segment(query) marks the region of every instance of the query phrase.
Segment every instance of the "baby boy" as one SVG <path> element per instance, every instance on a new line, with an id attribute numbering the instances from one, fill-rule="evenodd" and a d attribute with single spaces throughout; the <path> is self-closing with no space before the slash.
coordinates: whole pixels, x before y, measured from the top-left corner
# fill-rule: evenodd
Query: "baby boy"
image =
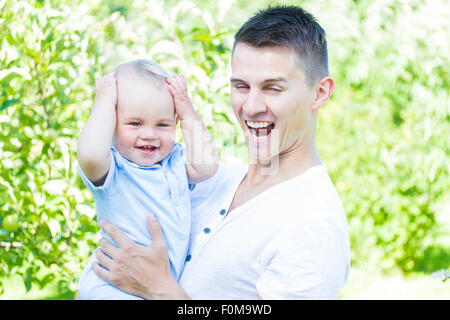
<path id="1" fill-rule="evenodd" d="M 77 153 L 80 176 L 91 192 L 96 203 L 97 221 L 105 219 L 113 223 L 139 244 L 148 245 L 152 242 L 146 226 L 147 215 L 152 212 L 160 223 L 168 246 L 171 271 L 176 279 L 180 276 L 187 254 L 190 230 L 190 187 L 213 176 L 217 172 L 218 163 L 216 150 L 210 134 L 190 102 L 184 77 L 176 75 L 170 77 L 166 71 L 153 61 L 138 60 L 125 63 L 119 66 L 111 73 L 96 81 L 96 95 L 91 114 L 79 136 Z M 97 276 L 92 269 L 92 263 L 96 258 L 92 256 L 80 279 L 79 286 L 79 294 L 82 299 L 140 299 L 117 289 Z M 185 148 L 175 141 L 176 126 L 179 120 Z M 113 242 L 102 230 L 102 236 Z"/>

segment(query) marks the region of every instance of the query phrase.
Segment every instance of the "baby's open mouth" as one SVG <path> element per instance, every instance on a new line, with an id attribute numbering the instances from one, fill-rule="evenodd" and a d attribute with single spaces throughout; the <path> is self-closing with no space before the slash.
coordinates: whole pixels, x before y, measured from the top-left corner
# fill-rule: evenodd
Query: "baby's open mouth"
<path id="1" fill-rule="evenodd" d="M 144 145 L 146 146 L 138 146 L 137 149 L 141 150 L 143 153 L 150 154 L 156 151 L 157 147 L 148 145 Z"/>
<path id="2" fill-rule="evenodd" d="M 251 134 L 257 137 L 270 135 L 271 131 L 275 126 L 276 125 L 272 122 L 268 121 L 245 121 L 246 124 L 249 129 Z"/>

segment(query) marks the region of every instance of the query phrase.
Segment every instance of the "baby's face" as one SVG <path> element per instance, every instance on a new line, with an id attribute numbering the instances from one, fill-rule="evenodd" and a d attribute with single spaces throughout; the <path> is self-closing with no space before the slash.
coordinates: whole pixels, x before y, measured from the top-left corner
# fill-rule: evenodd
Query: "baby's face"
<path id="1" fill-rule="evenodd" d="M 114 146 L 120 154 L 129 160 L 141 166 L 150 166 L 159 162 L 169 154 L 174 144 L 176 124 L 173 101 L 165 83 L 160 88 L 150 80 L 142 78 L 142 76 L 135 74 L 121 74 L 119 72 L 117 77 L 118 99 L 118 103 L 116 111 L 116 131 L 114 139 Z"/>

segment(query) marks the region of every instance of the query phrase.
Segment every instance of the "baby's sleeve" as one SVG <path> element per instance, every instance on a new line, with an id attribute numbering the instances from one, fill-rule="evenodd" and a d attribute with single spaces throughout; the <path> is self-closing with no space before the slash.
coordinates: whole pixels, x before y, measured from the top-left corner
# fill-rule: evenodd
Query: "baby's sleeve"
<path id="1" fill-rule="evenodd" d="M 108 172 L 105 180 L 103 184 L 101 185 L 96 185 L 86 177 L 80 165 L 78 163 L 78 168 L 79 174 L 81 178 L 85 185 L 86 185 L 93 195 L 98 194 L 105 193 L 106 191 L 110 186 L 111 185 L 116 173 L 116 162 L 113 151 L 110 151 L 110 164 Z"/>
<path id="2" fill-rule="evenodd" d="M 181 145 L 182 144 L 176 143 L 174 146 L 175 153 L 174 151 L 174 153 L 182 165 L 184 169 L 185 171 L 186 169 L 187 156 L 186 153 L 186 148 Z M 188 183 L 188 185 L 189 191 L 193 191 L 196 185 L 197 184 L 192 184 Z"/>

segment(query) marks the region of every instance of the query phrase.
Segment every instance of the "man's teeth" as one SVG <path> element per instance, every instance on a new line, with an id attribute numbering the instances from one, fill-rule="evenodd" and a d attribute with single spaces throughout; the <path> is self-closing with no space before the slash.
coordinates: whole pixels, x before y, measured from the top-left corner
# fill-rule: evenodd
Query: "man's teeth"
<path id="1" fill-rule="evenodd" d="M 262 121 L 257 122 L 247 121 L 247 125 L 251 128 L 265 128 L 272 124 L 272 122 L 260 122 Z"/>

